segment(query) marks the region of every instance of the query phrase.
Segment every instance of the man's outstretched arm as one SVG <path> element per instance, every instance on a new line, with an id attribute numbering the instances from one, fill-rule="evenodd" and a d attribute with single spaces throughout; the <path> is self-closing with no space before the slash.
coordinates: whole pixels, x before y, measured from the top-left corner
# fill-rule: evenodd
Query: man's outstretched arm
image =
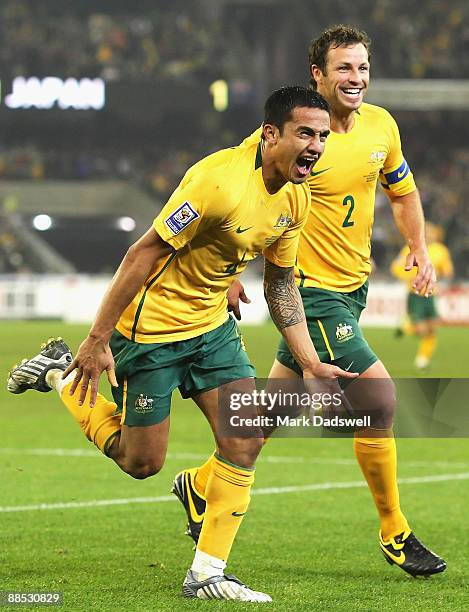
<path id="1" fill-rule="evenodd" d="M 113 278 L 104 296 L 88 336 L 82 343 L 73 361 L 65 372 L 64 378 L 76 368 L 77 372 L 69 393 L 73 394 L 81 380 L 79 402 L 83 403 L 89 383 L 91 385 L 90 406 L 94 405 L 98 390 L 99 379 L 102 372 L 106 369 L 110 385 L 117 386 L 114 369 L 114 361 L 109 346 L 109 339 L 122 313 L 142 287 L 157 262 L 175 251 L 170 245 L 163 241 L 152 227 L 142 237 L 129 248 Z"/>

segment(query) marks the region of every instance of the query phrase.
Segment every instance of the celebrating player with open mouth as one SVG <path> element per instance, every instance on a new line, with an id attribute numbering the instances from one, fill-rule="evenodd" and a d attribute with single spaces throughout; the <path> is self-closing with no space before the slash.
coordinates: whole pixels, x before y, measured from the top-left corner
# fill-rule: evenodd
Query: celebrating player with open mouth
<path id="1" fill-rule="evenodd" d="M 255 461 L 262 446 L 262 437 L 234 438 L 220 436 L 218 418 L 218 387 L 235 384 L 237 390 L 254 391 L 254 370 L 245 351 L 235 322 L 227 313 L 227 292 L 234 278 L 258 255 L 263 254 L 267 262 L 265 277 L 266 297 L 272 316 L 307 377 L 355 377 L 334 365 L 320 363 L 308 333 L 302 302 L 293 277 L 299 236 L 309 211 L 310 195 L 305 180 L 323 151 L 330 128 L 328 105 L 320 94 L 301 87 L 287 87 L 273 93 L 266 102 L 264 124 L 258 140 L 212 154 L 192 167 L 144 236 L 128 250 L 104 298 L 90 332 L 73 360 L 69 347 L 61 340 L 50 340 L 41 353 L 12 370 L 7 387 L 13 394 L 32 389 L 49 392 L 54 387 L 88 438 L 126 473 L 140 480 L 157 473 L 163 465 L 167 449 L 172 391 L 178 387 L 184 397 L 191 397 L 202 410 L 213 431 L 217 447 L 205 488 L 205 518 L 194 559 L 183 584 L 184 596 L 261 602 L 272 601 L 268 595 L 252 590 L 236 578 L 224 572 L 233 541 L 249 504 Z M 114 404 L 98 393 L 99 377 L 105 369 L 113 389 Z"/>

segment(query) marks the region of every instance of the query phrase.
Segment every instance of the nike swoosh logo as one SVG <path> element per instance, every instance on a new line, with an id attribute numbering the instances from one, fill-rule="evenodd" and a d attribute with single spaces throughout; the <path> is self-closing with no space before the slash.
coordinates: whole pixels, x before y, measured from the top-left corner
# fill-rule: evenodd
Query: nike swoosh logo
<path id="1" fill-rule="evenodd" d="M 396 564 L 401 565 L 405 562 L 405 555 L 403 551 L 399 551 L 399 554 L 394 554 L 390 552 L 387 548 L 382 545 L 381 546 L 382 550 L 384 551 L 387 556 L 393 560 Z"/>
<path id="2" fill-rule="evenodd" d="M 397 173 L 397 177 L 400 178 L 405 174 L 406 170 L 405 168 L 404 170 L 401 170 L 403 171 Z"/>
<path id="3" fill-rule="evenodd" d="M 354 361 L 352 361 L 349 365 L 349 366 L 345 368 L 345 371 L 349 371 L 352 366 L 354 363 Z"/>
<path id="4" fill-rule="evenodd" d="M 199 523 L 203 521 L 204 517 L 204 513 L 200 514 L 196 511 L 195 505 L 192 498 L 191 488 L 191 484 L 188 476 L 188 481 L 186 484 L 186 489 L 189 506 L 192 521 Z"/>
<path id="5" fill-rule="evenodd" d="M 246 514 L 246 512 L 240 513 L 236 512 L 232 512 L 232 516 L 239 517 L 244 516 L 242 515 Z"/>
<path id="6" fill-rule="evenodd" d="M 241 234 L 239 233 L 243 233 L 249 230 L 250 229 L 252 229 L 252 226 L 245 228 L 238 227 L 236 230 L 236 233 Z"/>
<path id="7" fill-rule="evenodd" d="M 331 169 L 333 167 L 329 167 L 327 168 L 316 172 L 312 171 L 310 174 L 310 176 L 313 177 L 321 174 Z"/>

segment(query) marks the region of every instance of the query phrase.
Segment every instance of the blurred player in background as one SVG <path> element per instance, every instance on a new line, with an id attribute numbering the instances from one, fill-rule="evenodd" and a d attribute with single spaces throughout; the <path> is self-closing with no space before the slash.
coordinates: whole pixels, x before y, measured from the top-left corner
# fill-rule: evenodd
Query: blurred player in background
<path id="1" fill-rule="evenodd" d="M 226 437 L 220 434 L 218 416 L 218 389 L 236 382 L 236 390 L 253 391 L 255 371 L 246 353 L 234 319 L 228 315 L 226 294 L 234 278 L 244 270 L 248 262 L 262 253 L 266 260 L 264 281 L 266 297 L 272 317 L 304 371 L 305 378 L 355 376 L 334 365 L 321 364 L 308 334 L 303 307 L 294 278 L 294 267 L 300 231 L 306 220 L 311 199 L 305 181 L 322 151 L 330 129 L 328 105 L 320 95 L 305 88 L 291 87 L 275 91 L 266 102 L 263 128 L 258 140 L 212 154 L 191 168 L 147 232 L 127 252 L 101 304 L 90 333 L 80 347 L 75 360 L 63 341 L 51 340 L 40 354 L 16 367 L 9 376 L 8 389 L 15 394 L 31 389 L 48 392 L 54 387 L 88 438 L 124 471 L 139 480 L 156 474 L 164 464 L 168 440 L 172 391 L 178 387 L 184 397 L 191 397 L 203 412 L 212 428 L 217 447 L 205 486 L 206 515 L 193 563 L 184 580 L 183 594 L 188 597 L 250 601 L 272 601 L 268 595 L 251 590 L 238 579 L 224 572 L 233 541 L 249 504 L 256 457 L 262 446 L 262 437 Z M 100 375 L 105 369 L 113 389 L 115 404 L 97 393 Z"/>
<path id="2" fill-rule="evenodd" d="M 434 295 L 427 298 L 415 292 L 413 285 L 415 277 L 415 270 L 405 270 L 406 257 L 409 253 L 409 248 L 405 245 L 391 265 L 390 271 L 396 278 L 405 282 L 408 288 L 407 303 L 407 319 L 395 334 L 399 337 L 405 334 L 418 336 L 420 340 L 415 359 L 415 367 L 420 370 L 428 367 L 435 352 L 437 345 L 438 314 L 436 300 Z M 432 261 L 439 279 L 450 279 L 453 275 L 453 264 L 449 250 L 443 243 L 443 229 L 429 221 L 425 223 L 425 232 L 429 255 Z"/>
<path id="3" fill-rule="evenodd" d="M 428 575 L 443 571 L 446 566 L 444 561 L 421 544 L 412 532 L 400 506 L 397 478 L 396 446 L 392 429 L 396 401 L 394 385 L 386 369 L 366 341 L 359 325 L 360 314 L 366 306 L 376 185 L 379 180 L 389 198 L 396 225 L 408 244 L 409 252 L 404 264 L 406 270 L 417 269 L 412 285 L 414 290 L 428 297 L 432 294 L 435 275 L 425 242 L 423 213 L 419 195 L 410 169 L 402 153 L 398 126 L 387 110 L 362 102 L 368 87 L 370 74 L 369 53 L 370 41 L 364 32 L 349 26 L 337 26 L 323 32 L 311 45 L 309 55 L 312 87 L 326 98 L 331 110 L 331 131 L 324 154 L 308 178 L 312 201 L 309 217 L 300 239 L 295 276 L 306 312 L 309 333 L 322 361 L 359 372 L 361 384 L 351 382 L 346 394 L 353 397 L 354 387 L 368 404 L 368 411 L 381 415 L 380 426 L 356 433 L 354 442 L 355 454 L 371 491 L 380 519 L 379 545 L 387 561 L 414 575 Z M 194 516 L 186 503 L 190 534 L 196 539 L 200 528 L 205 490 L 203 485 L 212 469 L 210 458 L 204 465 L 183 471 L 176 480 L 184 478 L 194 498 L 199 498 L 199 516 Z M 299 378 L 302 370 L 286 344 L 282 340 L 269 378 L 281 380 Z M 246 299 L 237 281 L 231 291 L 235 311 L 237 291 L 242 301 Z M 258 129 L 247 141 L 256 141 L 261 133 Z"/>

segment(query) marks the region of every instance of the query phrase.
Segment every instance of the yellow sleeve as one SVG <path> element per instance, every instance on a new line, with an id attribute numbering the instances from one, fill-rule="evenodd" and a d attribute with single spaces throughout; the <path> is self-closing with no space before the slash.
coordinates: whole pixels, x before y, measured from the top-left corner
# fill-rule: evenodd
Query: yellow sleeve
<path id="1" fill-rule="evenodd" d="M 154 229 L 164 241 L 170 244 L 174 249 L 179 250 L 192 240 L 194 236 L 221 222 L 226 215 L 226 210 L 220 206 L 220 198 L 214 198 L 214 189 L 208 176 L 203 171 L 194 172 L 190 169 L 153 222 Z"/>
<path id="2" fill-rule="evenodd" d="M 262 132 L 262 126 L 261 126 L 243 140 L 240 146 L 251 146 L 256 143 L 257 143 L 261 140 Z"/>
<path id="3" fill-rule="evenodd" d="M 310 195 L 308 190 L 305 194 L 304 206 L 300 207 L 295 220 L 277 240 L 263 251 L 264 257 L 272 263 L 280 267 L 293 267 L 296 261 L 298 246 L 301 232 L 306 223 L 308 217 L 310 202 Z"/>
<path id="4" fill-rule="evenodd" d="M 402 153 L 401 142 L 399 131 L 397 124 L 388 112 L 386 118 L 388 123 L 390 143 L 389 147 L 389 151 L 382 169 L 380 172 L 380 183 L 385 190 L 399 196 L 413 192 L 416 188 L 414 178 L 409 166 Z"/>

